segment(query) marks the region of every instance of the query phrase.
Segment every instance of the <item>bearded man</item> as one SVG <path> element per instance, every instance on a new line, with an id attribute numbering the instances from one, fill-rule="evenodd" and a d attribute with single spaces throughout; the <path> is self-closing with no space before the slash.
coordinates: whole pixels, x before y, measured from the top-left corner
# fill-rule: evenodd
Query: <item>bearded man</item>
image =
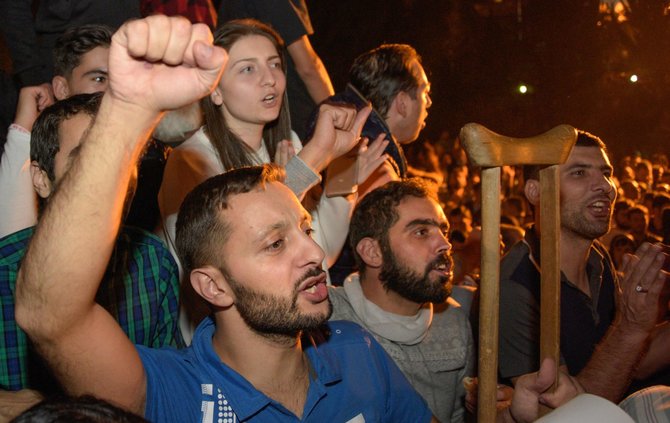
<path id="1" fill-rule="evenodd" d="M 471 376 L 474 364 L 474 350 L 471 329 L 466 315 L 450 297 L 452 273 L 451 245 L 447 238 L 449 224 L 439 203 L 424 183 L 416 179 L 388 182 L 366 195 L 354 210 L 350 226 L 350 242 L 360 272 L 349 276 L 342 287 L 329 287 L 334 312 L 331 319 L 350 320 L 360 324 L 370 331 L 398 365 L 413 386 L 425 399 L 434 415 L 442 422 L 463 421 L 465 413 L 463 402 L 465 394 L 462 381 L 465 376 Z"/>

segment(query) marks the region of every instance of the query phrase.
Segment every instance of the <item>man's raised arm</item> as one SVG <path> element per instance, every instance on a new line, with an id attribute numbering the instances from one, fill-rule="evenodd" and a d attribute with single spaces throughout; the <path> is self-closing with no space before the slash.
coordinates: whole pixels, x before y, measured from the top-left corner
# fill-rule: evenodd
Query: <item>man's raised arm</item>
<path id="1" fill-rule="evenodd" d="M 137 160 L 148 137 L 164 110 L 173 109 L 191 103 L 208 94 L 218 82 L 226 57 L 222 49 L 212 46 L 212 36 L 206 25 L 192 25 L 183 18 L 152 17 L 125 23 L 113 37 L 109 60 L 109 86 L 92 127 L 84 136 L 81 149 L 41 218 L 17 280 L 16 303 L 16 320 L 34 342 L 67 390 L 73 393 L 91 393 L 142 414 L 145 395 L 145 376 L 138 354 L 118 325 L 108 313 L 93 301 L 112 252 L 120 223 L 124 199 Z"/>

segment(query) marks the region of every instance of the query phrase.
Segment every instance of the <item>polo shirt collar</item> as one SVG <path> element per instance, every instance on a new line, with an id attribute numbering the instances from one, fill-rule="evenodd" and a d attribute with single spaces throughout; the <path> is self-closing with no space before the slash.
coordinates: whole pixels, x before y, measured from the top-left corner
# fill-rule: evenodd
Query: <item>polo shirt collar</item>
<path id="1" fill-rule="evenodd" d="M 589 286 L 591 294 L 592 307 L 594 318 L 597 318 L 597 313 L 598 299 L 600 295 L 600 290 L 602 283 L 602 279 L 605 268 L 604 265 L 605 256 L 596 248 L 592 245 L 589 250 L 586 270 L 589 281 Z M 531 261 L 540 273 L 540 238 L 537 233 L 535 226 L 533 226 L 527 230 L 523 241 L 528 247 L 530 251 L 529 257 Z M 575 286 L 572 282 L 568 280 L 564 273 L 561 270 L 561 282 L 574 287 Z"/>
<path id="2" fill-rule="evenodd" d="M 283 412 L 289 413 L 284 407 L 258 390 L 242 376 L 223 362 L 216 353 L 212 345 L 212 340 L 216 326 L 212 318 L 208 317 L 198 326 L 193 341 L 193 348 L 196 356 L 212 374 L 218 374 L 220 379 L 226 382 L 220 387 L 238 418 L 243 421 L 259 413 L 266 407 L 276 407 Z M 341 368 L 335 355 L 329 353 L 327 346 L 315 340 L 322 337 L 325 343 L 325 336 L 319 331 L 303 339 L 303 347 L 311 365 L 316 373 L 316 379 L 311 378 L 304 410 L 303 419 L 307 417 L 318 403 L 326 394 L 326 386 L 339 382 L 342 378 Z"/>

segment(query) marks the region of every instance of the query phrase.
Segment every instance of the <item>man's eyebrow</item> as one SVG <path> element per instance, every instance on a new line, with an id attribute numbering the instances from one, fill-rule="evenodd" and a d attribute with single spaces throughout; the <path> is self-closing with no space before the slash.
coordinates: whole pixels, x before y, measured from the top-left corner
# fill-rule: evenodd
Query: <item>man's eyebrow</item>
<path id="1" fill-rule="evenodd" d="M 268 226 L 259 232 L 257 236 L 253 237 L 255 242 L 261 242 L 271 234 L 274 232 L 279 231 L 285 230 L 290 225 L 288 221 L 283 220 Z M 312 220 L 312 216 L 306 211 L 303 211 L 303 214 L 301 215 L 300 222 L 301 224 L 305 222 L 311 224 Z"/>
<path id="2" fill-rule="evenodd" d="M 445 230 L 449 228 L 448 222 L 444 221 L 438 221 L 434 219 L 414 219 L 406 224 L 404 228 L 411 228 L 415 226 L 425 225 L 428 226 L 435 226 Z"/>
<path id="3" fill-rule="evenodd" d="M 103 75 L 107 76 L 108 75 L 108 71 L 104 69 L 96 68 L 98 69 L 93 69 L 83 74 L 84 76 L 95 75 Z"/>
<path id="4" fill-rule="evenodd" d="M 596 166 L 588 163 L 574 163 L 566 167 L 567 170 L 582 169 L 596 169 L 613 171 L 613 168 L 611 164 L 604 164 L 600 166 Z"/>
<path id="5" fill-rule="evenodd" d="M 253 237 L 255 242 L 261 242 L 271 234 L 271 233 L 285 229 L 288 225 L 286 221 L 282 221 L 273 224 L 267 227 L 260 231 L 257 236 Z"/>

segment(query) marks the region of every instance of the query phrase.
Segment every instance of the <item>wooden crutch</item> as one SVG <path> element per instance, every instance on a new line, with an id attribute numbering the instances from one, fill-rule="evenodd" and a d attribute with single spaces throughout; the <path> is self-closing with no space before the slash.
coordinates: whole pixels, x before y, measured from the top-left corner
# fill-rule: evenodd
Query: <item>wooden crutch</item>
<path id="1" fill-rule="evenodd" d="M 501 167 L 507 165 L 548 165 L 540 171 L 541 197 L 540 201 L 541 249 L 541 338 L 540 358 L 551 357 L 559 364 L 560 328 L 560 266 L 559 243 L 560 217 L 558 165 L 566 161 L 577 137 L 576 129 L 567 125 L 560 125 L 543 134 L 529 138 L 512 138 L 497 134 L 478 124 L 470 123 L 461 128 L 460 139 L 471 163 L 482 168 L 482 244 L 480 296 L 478 419 L 480 423 L 494 422 L 496 417 L 496 400 L 498 356 L 500 253 L 500 191 Z"/>

